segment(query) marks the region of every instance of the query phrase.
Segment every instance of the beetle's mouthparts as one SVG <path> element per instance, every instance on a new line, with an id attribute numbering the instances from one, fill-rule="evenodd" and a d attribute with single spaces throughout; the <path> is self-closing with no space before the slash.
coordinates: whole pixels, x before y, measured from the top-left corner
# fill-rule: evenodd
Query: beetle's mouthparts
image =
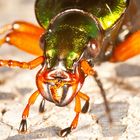
<path id="1" fill-rule="evenodd" d="M 46 79 L 49 79 L 54 80 L 52 79 L 57 80 L 63 81 L 61 80 L 66 81 L 70 81 L 71 80 L 70 75 L 70 74 L 65 71 L 61 70 L 54 70 L 48 73 L 48 78 Z"/>
<path id="2" fill-rule="evenodd" d="M 59 103 L 61 100 L 63 96 L 64 89 L 63 89 L 65 84 L 67 84 L 61 80 L 58 80 L 55 84 L 55 85 L 50 86 L 50 90 L 52 94 L 52 96 L 55 101 L 55 102 Z"/>
<path id="3" fill-rule="evenodd" d="M 58 69 L 54 70 L 52 70 L 48 72 L 46 70 L 45 80 L 46 78 L 46 84 L 45 82 L 43 86 L 44 88 L 45 94 L 43 96 L 50 101 L 54 102 L 56 105 L 60 106 L 64 106 L 72 101 L 73 98 L 76 93 L 76 91 L 81 87 L 77 85 L 79 84 L 77 83 L 80 83 L 76 80 L 78 80 L 75 75 L 75 74 L 62 70 Z M 78 88 L 76 87 L 78 86 Z"/>
<path id="4" fill-rule="evenodd" d="M 80 73 L 81 71 L 77 68 L 74 72 L 68 71 L 64 69 L 60 68 L 57 67 L 57 68 L 47 70 L 46 67 L 42 67 L 44 68 L 40 70 L 37 77 L 41 79 L 43 77 L 42 81 L 43 80 L 44 80 L 42 84 L 40 85 L 39 81 L 38 83 L 37 81 L 37 85 L 40 92 L 45 99 L 54 103 L 58 106 L 64 106 L 70 103 L 76 95 L 81 88 L 83 84 L 84 80 L 84 74 L 83 76 L 79 78 Z"/>

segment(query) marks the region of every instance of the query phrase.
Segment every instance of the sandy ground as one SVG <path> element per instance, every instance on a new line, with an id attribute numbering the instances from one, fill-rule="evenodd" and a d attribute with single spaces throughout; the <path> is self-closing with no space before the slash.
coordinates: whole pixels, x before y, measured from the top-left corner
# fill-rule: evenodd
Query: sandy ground
<path id="1" fill-rule="evenodd" d="M 83 87 L 82 91 L 90 96 L 90 108 L 87 114 L 81 114 L 78 127 L 67 137 L 63 139 L 68 140 L 106 140 L 139 140 L 140 138 L 140 79 L 140 56 L 138 56 L 124 63 L 113 64 L 109 63 L 105 63 L 100 66 L 96 67 L 96 69 L 99 73 L 100 78 L 102 81 L 104 86 L 111 111 L 113 122 L 112 126 L 110 128 L 104 109 L 103 101 L 98 88 L 91 76 L 87 78 Z M 17 130 L 18 130 L 22 112 L 27 102 L 30 95 L 36 90 L 35 79 L 36 74 L 40 68 L 35 68 L 37 69 L 31 71 L 27 70 L 23 70 L 16 68 L 12 69 L 6 68 L 0 68 L 0 140 L 8 139 L 9 140 L 49 140 L 62 139 L 57 134 L 60 129 L 69 126 L 75 114 L 73 110 L 74 106 L 74 102 L 67 106 L 63 108 L 59 108 L 48 102 L 46 102 L 46 111 L 43 115 L 38 113 L 38 106 L 41 100 L 41 96 L 37 101 L 31 108 L 30 115 L 28 121 L 28 134 L 19 134 Z M 24 20 L 32 22 L 37 24 L 34 14 L 34 0 L 18 0 L 6 1 L 0 0 L 0 26 L 18 19 L 19 20 Z M 5 44 L 0 50 L 0 59 L 11 59 L 23 61 L 27 61 L 31 60 L 36 57 L 25 53 L 11 46 Z M 94 119 L 96 115 L 97 119 Z"/>

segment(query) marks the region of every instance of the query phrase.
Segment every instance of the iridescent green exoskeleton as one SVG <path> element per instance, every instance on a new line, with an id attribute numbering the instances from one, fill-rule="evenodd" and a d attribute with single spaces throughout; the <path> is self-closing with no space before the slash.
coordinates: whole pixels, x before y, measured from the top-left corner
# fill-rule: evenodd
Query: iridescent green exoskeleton
<path id="1" fill-rule="evenodd" d="M 37 0 L 35 7 L 36 16 L 41 26 L 46 29 L 46 34 L 44 35 L 45 39 L 44 49 L 49 62 L 50 67 L 54 66 L 57 60 L 64 60 L 65 65 L 67 69 L 73 69 L 73 63 L 77 61 L 88 47 L 88 52 L 90 52 L 88 55 L 94 58 L 99 54 L 101 54 L 97 57 L 103 57 L 102 54 L 105 54 L 105 51 L 108 50 L 108 44 L 106 40 L 109 40 L 109 42 L 113 42 L 111 37 L 106 39 L 105 35 L 109 28 L 112 28 L 117 22 L 122 17 L 125 11 L 129 1 L 127 0 L 98 0 L 100 1 L 92 0 Z M 119 25 L 113 29 L 112 29 L 111 33 L 107 32 L 108 36 L 114 32 L 119 28 Z M 100 51 L 102 47 L 102 52 Z M 82 56 L 89 57 L 84 55 Z"/>
<path id="2" fill-rule="evenodd" d="M 36 10 L 35 8 L 37 18 L 40 25 L 44 27 L 45 28 L 47 28 L 50 23 L 51 19 L 61 12 L 62 12 L 68 9 L 80 9 L 90 13 L 98 18 L 104 30 L 112 26 L 121 16 L 124 12 L 128 4 L 128 0 L 98 0 L 100 1 L 92 0 L 53 0 L 37 0 L 36 5 Z"/>

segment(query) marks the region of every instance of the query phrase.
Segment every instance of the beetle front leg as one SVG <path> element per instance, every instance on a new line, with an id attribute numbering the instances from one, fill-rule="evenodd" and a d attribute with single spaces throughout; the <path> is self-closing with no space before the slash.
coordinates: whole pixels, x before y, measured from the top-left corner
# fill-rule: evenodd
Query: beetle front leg
<path id="1" fill-rule="evenodd" d="M 37 58 L 32 61 L 28 62 L 22 62 L 11 60 L 0 60 L 0 68 L 2 66 L 15 67 L 19 67 L 25 69 L 32 69 L 38 66 L 44 62 L 44 58 L 45 57 L 41 56 Z"/>
<path id="2" fill-rule="evenodd" d="M 37 91 L 33 93 L 30 97 L 28 101 L 28 103 L 25 108 L 22 114 L 22 118 L 19 129 L 19 132 L 26 132 L 27 130 L 27 120 L 26 120 L 29 115 L 30 106 L 33 105 L 37 98 L 39 94 L 40 94 L 38 90 Z"/>
<path id="3" fill-rule="evenodd" d="M 76 115 L 70 126 L 71 127 L 68 127 L 60 131 L 59 135 L 62 137 L 64 137 L 68 135 L 71 131 L 77 127 L 78 123 L 79 115 L 81 111 L 81 104 L 80 97 L 77 95 L 76 94 L 75 101 L 75 109 Z"/>
<path id="4" fill-rule="evenodd" d="M 89 105 L 89 99 L 90 99 L 87 95 L 82 93 L 83 92 L 78 92 L 78 96 L 82 99 L 86 101 L 83 107 L 82 108 L 81 112 L 84 113 L 86 113 L 88 111 Z"/>

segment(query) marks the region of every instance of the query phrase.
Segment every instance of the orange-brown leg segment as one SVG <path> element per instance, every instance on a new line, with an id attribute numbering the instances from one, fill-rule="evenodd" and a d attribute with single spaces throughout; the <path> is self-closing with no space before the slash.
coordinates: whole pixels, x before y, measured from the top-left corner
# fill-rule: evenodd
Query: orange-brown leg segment
<path id="1" fill-rule="evenodd" d="M 87 95 L 82 93 L 83 92 L 78 92 L 78 96 L 82 99 L 86 101 L 83 107 L 82 108 L 81 112 L 84 113 L 86 113 L 88 111 L 89 105 L 89 99 L 90 99 Z"/>
<path id="2" fill-rule="evenodd" d="M 139 54 L 140 54 L 140 30 L 136 32 L 129 36 L 125 41 L 121 43 L 117 46 L 116 47 L 114 51 L 110 60 L 111 62 L 115 62 L 124 61 L 130 58 Z"/>
<path id="3" fill-rule="evenodd" d="M 37 98 L 39 94 L 40 94 L 38 90 L 37 91 L 33 93 L 30 97 L 28 101 L 28 103 L 25 108 L 22 114 L 22 118 L 19 129 L 20 132 L 26 132 L 27 130 L 27 121 L 26 120 L 29 115 L 30 106 L 33 105 Z"/>
<path id="4" fill-rule="evenodd" d="M 18 48 L 31 54 L 37 55 L 39 56 L 43 54 L 43 52 L 41 48 L 40 47 L 40 37 L 44 31 L 45 30 L 41 28 L 34 25 L 33 24 L 21 21 L 17 21 L 11 24 L 5 25 L 4 27 L 0 28 L 0 35 L 5 35 L 4 37 L 0 39 L 0 46 L 5 43 L 7 43 L 11 45 L 13 45 Z"/>
<path id="5" fill-rule="evenodd" d="M 70 126 L 71 127 L 66 128 L 62 130 L 61 130 L 59 135 L 62 137 L 64 137 L 68 135 L 71 131 L 77 127 L 78 123 L 79 115 L 81 111 L 81 107 L 80 96 L 79 98 L 78 93 L 75 98 L 75 109 L 76 115 Z"/>
<path id="6" fill-rule="evenodd" d="M 0 60 L 0 67 L 4 66 L 13 67 L 19 67 L 25 69 L 32 69 L 38 66 L 44 62 L 44 57 L 42 56 L 39 57 L 29 62 L 22 62 L 11 60 Z"/>

